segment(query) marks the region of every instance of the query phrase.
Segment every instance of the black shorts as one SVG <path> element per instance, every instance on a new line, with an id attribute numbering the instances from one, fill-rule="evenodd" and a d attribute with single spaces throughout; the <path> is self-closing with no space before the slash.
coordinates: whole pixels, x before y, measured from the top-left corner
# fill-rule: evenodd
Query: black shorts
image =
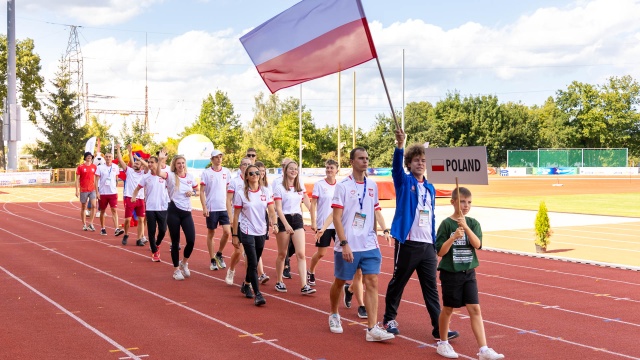
<path id="1" fill-rule="evenodd" d="M 206 217 L 206 223 L 207 229 L 215 230 L 218 225 L 230 225 L 230 220 L 227 211 L 210 211 L 208 217 Z"/>
<path id="2" fill-rule="evenodd" d="M 315 246 L 321 248 L 325 248 L 331 246 L 331 243 L 332 239 L 335 243 L 336 237 L 336 233 L 335 229 L 326 229 L 319 240 L 317 240 Z"/>
<path id="3" fill-rule="evenodd" d="M 479 304 L 478 290 L 475 270 L 471 269 L 464 272 L 449 272 L 444 270 L 440 270 L 440 279 L 442 291 L 443 306 L 454 308 L 458 308 L 463 307 L 468 304 Z"/>
<path id="4" fill-rule="evenodd" d="M 285 218 L 294 231 L 299 229 L 303 229 L 303 219 L 301 214 L 285 214 Z M 279 232 L 283 232 L 286 231 L 285 227 L 279 217 L 278 220 L 278 226 Z"/>

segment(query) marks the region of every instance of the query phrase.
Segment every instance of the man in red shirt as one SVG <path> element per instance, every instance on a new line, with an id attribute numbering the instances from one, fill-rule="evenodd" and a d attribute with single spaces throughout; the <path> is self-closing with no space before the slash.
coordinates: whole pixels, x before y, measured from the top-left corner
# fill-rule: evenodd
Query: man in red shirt
<path id="1" fill-rule="evenodd" d="M 93 154 L 90 152 L 84 152 L 84 163 L 78 166 L 76 173 L 76 180 L 75 185 L 76 191 L 75 196 L 80 198 L 81 206 L 81 220 L 83 224 L 83 231 L 96 231 L 93 225 L 93 221 L 95 216 L 95 204 L 96 197 L 95 176 L 97 168 L 93 163 Z M 91 207 L 91 211 L 89 217 L 89 224 L 87 225 L 85 209 L 86 210 L 88 200 L 90 201 Z"/>

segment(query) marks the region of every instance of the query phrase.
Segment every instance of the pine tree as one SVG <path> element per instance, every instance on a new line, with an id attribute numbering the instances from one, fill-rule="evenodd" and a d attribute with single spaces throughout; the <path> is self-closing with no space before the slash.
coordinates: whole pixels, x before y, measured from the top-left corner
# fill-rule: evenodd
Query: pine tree
<path id="1" fill-rule="evenodd" d="M 539 206 L 539 209 L 535 221 L 535 231 L 536 235 L 535 244 L 538 245 L 544 249 L 546 249 L 549 243 L 552 232 L 546 205 L 544 201 L 542 201 Z"/>
<path id="2" fill-rule="evenodd" d="M 38 129 L 45 137 L 47 141 L 36 140 L 37 147 L 32 154 L 49 168 L 63 168 L 76 167 L 82 158 L 84 147 L 88 137 L 86 126 L 79 126 L 82 117 L 80 113 L 76 94 L 70 90 L 71 77 L 65 61 L 61 59 L 59 68 L 55 78 L 51 83 L 55 91 L 50 91 L 47 96 L 47 101 L 44 105 L 44 109 L 40 113 L 41 119 L 37 125 Z"/>

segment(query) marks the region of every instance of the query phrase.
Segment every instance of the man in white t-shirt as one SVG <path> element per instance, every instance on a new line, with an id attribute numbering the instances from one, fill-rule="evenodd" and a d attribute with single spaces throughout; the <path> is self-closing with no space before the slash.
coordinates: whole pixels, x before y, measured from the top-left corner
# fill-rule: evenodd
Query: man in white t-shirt
<path id="1" fill-rule="evenodd" d="M 242 175 L 248 166 L 252 164 L 250 158 L 245 157 L 241 159 L 238 172 L 239 176 L 231 180 L 227 190 L 227 209 L 231 208 L 232 201 L 235 193 L 238 192 L 242 192 L 244 188 L 244 176 Z M 230 258 L 229 267 L 228 265 L 225 281 L 228 285 L 233 285 L 233 281 L 235 273 L 235 268 L 239 261 L 242 254 L 242 250 L 234 247 L 234 252 Z M 234 233 L 238 233 L 238 229 L 232 229 Z M 231 218 L 233 218 L 233 212 L 229 213 Z M 231 209 L 232 211 L 236 210 Z"/>
<path id="2" fill-rule="evenodd" d="M 119 228 L 117 209 L 118 194 L 117 193 L 117 177 L 119 173 L 119 169 L 117 165 L 112 162 L 114 156 L 110 153 L 104 154 L 105 164 L 98 166 L 96 173 L 96 182 L 98 185 L 98 194 L 97 192 L 98 207 L 100 210 L 101 235 L 108 235 L 105 226 L 105 213 L 108 205 L 110 207 L 116 236 L 122 235 L 125 232 Z"/>
<path id="3" fill-rule="evenodd" d="M 201 187 L 200 198 L 208 230 L 207 235 L 207 245 L 211 261 L 210 270 L 224 269 L 226 266 L 223 259 L 222 252 L 231 234 L 231 227 L 229 214 L 232 210 L 228 208 L 227 195 L 227 190 L 231 180 L 231 174 L 229 170 L 221 165 L 224 154 L 219 150 L 213 150 L 211 154 L 211 162 L 212 166 L 204 171 L 201 176 L 200 189 Z M 218 253 L 214 252 L 214 233 L 219 224 L 223 230 L 220 241 Z"/>
<path id="4" fill-rule="evenodd" d="M 142 168 L 142 163 L 137 157 L 132 159 L 131 145 L 128 145 L 129 158 L 133 160 L 133 167 L 129 167 L 123 159 L 121 154 L 120 147 L 116 143 L 118 160 L 120 165 L 126 173 L 126 179 L 123 194 L 125 209 L 124 232 L 124 236 L 122 240 L 122 245 L 126 245 L 128 240 L 130 223 L 134 210 L 138 218 L 136 246 L 144 246 L 145 243 L 143 239 L 144 234 L 145 214 L 145 210 L 144 191 L 139 191 L 135 199 L 132 198 L 133 193 L 143 178 L 148 176 Z"/>
<path id="5" fill-rule="evenodd" d="M 346 281 L 352 279 L 359 268 L 362 272 L 366 291 L 364 300 L 367 313 L 368 329 L 366 333 L 366 341 L 380 341 L 393 339 L 394 335 L 387 332 L 377 325 L 378 301 L 378 275 L 380 271 L 382 257 L 379 246 L 375 226 L 377 221 L 384 230 L 385 224 L 380 212 L 377 183 L 366 177 L 369 160 L 367 152 L 364 148 L 354 148 L 350 154 L 350 163 L 352 167 L 352 174 L 340 181 L 336 186 L 332 202 L 333 218 L 337 239 L 334 249 L 334 272 L 335 278 L 330 291 L 331 311 L 329 318 L 330 331 L 334 333 L 343 333 L 338 309 L 339 299 Z M 389 234 L 385 231 L 385 237 L 390 244 Z"/>

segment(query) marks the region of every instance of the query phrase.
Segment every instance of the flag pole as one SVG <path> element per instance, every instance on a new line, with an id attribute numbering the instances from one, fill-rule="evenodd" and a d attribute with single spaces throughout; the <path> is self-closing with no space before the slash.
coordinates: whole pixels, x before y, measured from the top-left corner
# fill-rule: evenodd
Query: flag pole
<path id="1" fill-rule="evenodd" d="M 300 84 L 299 103 L 299 166 L 300 172 L 301 172 L 303 165 L 302 153 L 303 149 L 302 136 L 302 84 Z"/>
<path id="2" fill-rule="evenodd" d="M 395 126 L 396 129 L 400 128 L 390 97 L 386 82 L 383 73 L 379 60 L 379 59 L 376 55 L 376 60 L 379 71 L 381 76 L 385 91 L 391 110 L 392 115 L 394 120 Z"/>
<path id="3" fill-rule="evenodd" d="M 455 179 L 456 183 L 457 201 L 459 214 L 462 216 L 462 211 L 460 207 L 460 194 L 458 181 L 458 177 L 456 175 Z"/>

